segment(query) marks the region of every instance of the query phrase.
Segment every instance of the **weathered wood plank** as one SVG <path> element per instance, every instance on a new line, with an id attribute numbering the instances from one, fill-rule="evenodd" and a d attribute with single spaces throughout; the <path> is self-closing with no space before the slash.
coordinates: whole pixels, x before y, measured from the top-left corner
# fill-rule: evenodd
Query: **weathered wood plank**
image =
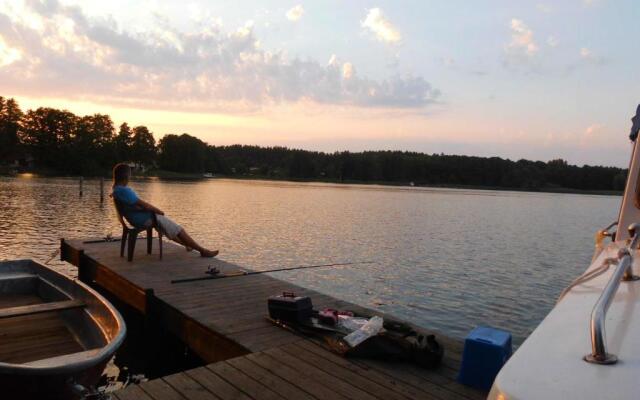
<path id="1" fill-rule="evenodd" d="M 422 390 L 402 383 L 392 377 L 365 366 L 357 364 L 343 357 L 327 351 L 319 345 L 307 340 L 307 341 L 296 342 L 295 346 L 302 348 L 328 360 L 333 363 L 341 366 L 353 372 L 387 388 L 397 392 L 409 398 L 423 398 L 430 394 Z M 433 397 L 438 397 L 435 393 Z"/>
<path id="2" fill-rule="evenodd" d="M 262 384 L 233 367 L 228 363 L 223 361 L 206 367 L 215 373 L 220 377 L 230 383 L 238 389 L 244 392 L 253 398 L 258 399 L 273 400 L 280 399 L 280 396 Z"/>
<path id="3" fill-rule="evenodd" d="M 289 399 L 311 400 L 314 398 L 311 395 L 299 388 L 291 384 L 278 376 L 243 357 L 227 360 L 228 363 L 237 369 L 257 380 L 284 398 Z"/>
<path id="4" fill-rule="evenodd" d="M 190 400 L 216 400 L 220 398 L 211 392 L 184 373 L 178 373 L 161 378 L 170 385 L 184 397 Z"/>
<path id="5" fill-rule="evenodd" d="M 137 385 L 131 385 L 111 395 L 116 397 L 120 400 L 155 400 L 146 393 Z"/>
<path id="6" fill-rule="evenodd" d="M 318 368 L 314 365 L 300 359 L 287 353 L 280 349 L 269 349 L 264 352 L 270 355 L 282 363 L 287 365 L 292 368 L 296 369 L 300 375 L 306 376 L 330 387 L 347 398 L 358 399 L 375 399 L 376 397 L 356 387 L 341 379 L 327 373 Z"/>
<path id="7" fill-rule="evenodd" d="M 280 349 L 313 365 L 327 373 L 346 381 L 350 384 L 369 393 L 369 394 L 386 399 L 399 400 L 403 400 L 407 398 L 404 394 L 391 390 L 387 387 L 364 375 L 362 369 L 350 368 L 348 363 L 343 364 L 335 363 L 327 359 L 309 351 L 298 345 L 297 344 L 282 346 Z"/>
<path id="8" fill-rule="evenodd" d="M 214 393 L 223 400 L 250 400 L 251 398 L 245 393 L 223 379 L 212 371 L 204 367 L 195 369 L 184 372 L 201 385 L 206 388 L 211 392 Z"/>
<path id="9" fill-rule="evenodd" d="M 185 398 L 165 381 L 161 379 L 157 379 L 155 380 L 147 381 L 140 384 L 139 383 L 139 387 L 146 393 L 155 400 L 184 400 Z"/>
<path id="10" fill-rule="evenodd" d="M 53 302 L 20 306 L 11 307 L 0 309 L 0 319 L 38 314 L 72 309 L 85 307 L 86 305 L 83 301 L 76 299 L 70 300 Z"/>
<path id="11" fill-rule="evenodd" d="M 343 400 L 348 398 L 335 391 L 332 387 L 322 384 L 316 380 L 305 375 L 299 373 L 299 371 L 287 365 L 282 363 L 266 353 L 263 352 L 259 353 L 253 353 L 245 357 L 249 360 L 259 365 L 277 375 L 292 384 L 304 390 L 319 399 L 330 399 Z"/>

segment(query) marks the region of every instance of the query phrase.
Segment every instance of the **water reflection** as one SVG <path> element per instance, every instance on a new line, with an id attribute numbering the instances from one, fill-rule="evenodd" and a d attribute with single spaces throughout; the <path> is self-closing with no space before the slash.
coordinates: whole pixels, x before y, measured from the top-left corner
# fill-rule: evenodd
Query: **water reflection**
<path id="1" fill-rule="evenodd" d="M 477 324 L 488 324 L 512 330 L 516 344 L 523 340 L 551 308 L 561 289 L 587 266 L 592 254 L 592 233 L 615 218 L 619 202 L 619 197 L 466 190 L 223 180 L 180 182 L 148 180 L 131 183 L 141 196 L 157 205 L 207 246 L 221 249 L 221 258 L 254 269 L 374 260 L 373 264 L 279 273 L 275 276 L 357 303 L 390 312 L 428 327 L 461 337 Z M 84 197 L 78 197 L 78 181 L 73 179 L 0 178 L 0 258 L 32 258 L 44 263 L 58 247 L 60 237 L 102 237 L 110 233 L 117 236 L 120 229 L 108 197 L 104 206 L 99 203 L 99 181 L 84 180 Z M 54 267 L 74 275 L 75 269 L 54 259 Z"/>

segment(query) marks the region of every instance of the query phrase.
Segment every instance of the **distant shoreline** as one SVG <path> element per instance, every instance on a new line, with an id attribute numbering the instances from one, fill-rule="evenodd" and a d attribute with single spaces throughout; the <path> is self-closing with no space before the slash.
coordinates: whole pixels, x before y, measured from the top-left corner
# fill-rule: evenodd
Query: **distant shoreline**
<path id="1" fill-rule="evenodd" d="M 174 171 L 154 170 L 147 174 L 137 174 L 132 177 L 136 179 L 156 179 L 172 181 L 193 181 L 223 179 L 246 181 L 251 180 L 300 183 L 320 183 L 339 184 L 376 185 L 395 187 L 436 188 L 449 189 L 502 191 L 538 193 L 556 193 L 613 196 L 622 196 L 623 191 L 601 190 L 581 190 L 559 187 L 529 188 L 515 188 L 494 186 L 443 184 L 428 184 L 416 183 L 412 186 L 410 182 L 384 181 L 370 181 L 318 179 L 280 178 L 276 177 L 255 175 L 225 175 L 219 174 L 212 177 L 206 177 L 202 174 L 172 172 Z M 7 174 L 0 170 L 0 177 L 16 177 L 21 175 L 30 174 L 37 178 L 58 178 L 79 179 L 80 176 L 61 175 L 50 171 L 38 171 L 13 174 Z M 85 179 L 98 179 L 102 176 L 86 176 Z M 110 180 L 110 175 L 104 175 L 103 178 Z"/>

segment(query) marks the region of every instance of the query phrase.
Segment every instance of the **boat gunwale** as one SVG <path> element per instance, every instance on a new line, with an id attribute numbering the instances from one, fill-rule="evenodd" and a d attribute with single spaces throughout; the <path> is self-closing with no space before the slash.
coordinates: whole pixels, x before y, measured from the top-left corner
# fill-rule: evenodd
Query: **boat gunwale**
<path id="1" fill-rule="evenodd" d="M 34 266 L 38 269 L 44 269 L 60 279 L 68 281 L 84 290 L 96 299 L 99 305 L 106 309 L 116 322 L 117 332 L 106 344 L 99 349 L 91 349 L 59 356 L 19 364 L 13 363 L 0 362 L 0 374 L 9 375 L 39 375 L 52 374 L 56 375 L 69 374 L 88 369 L 107 361 L 123 343 L 126 335 L 126 326 L 123 318 L 117 309 L 101 294 L 76 278 L 72 278 L 30 259 L 21 259 L 17 260 L 0 260 L 0 266 L 7 264 Z M 71 358 L 75 355 L 83 353 L 88 354 L 92 351 L 96 351 L 94 355 L 85 359 L 65 364 L 65 359 Z M 41 366 L 28 364 L 46 362 L 48 359 L 55 362 L 51 365 Z M 91 313 L 85 310 L 96 325 L 101 326 Z M 49 282 L 45 278 L 36 273 L 39 278 Z"/>

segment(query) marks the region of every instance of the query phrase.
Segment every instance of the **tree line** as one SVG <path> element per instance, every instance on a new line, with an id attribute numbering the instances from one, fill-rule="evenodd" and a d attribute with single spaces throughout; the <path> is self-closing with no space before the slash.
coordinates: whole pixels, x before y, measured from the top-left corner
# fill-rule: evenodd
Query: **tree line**
<path id="1" fill-rule="evenodd" d="M 131 127 L 125 122 L 116 129 L 109 115 L 100 114 L 78 116 L 68 111 L 42 107 L 22 112 L 15 99 L 0 97 L 0 164 L 30 159 L 35 166 L 62 174 L 103 175 L 117 162 L 128 162 L 180 173 L 210 173 L 228 176 L 251 176 L 278 179 L 322 180 L 344 182 L 383 182 L 414 183 L 418 185 L 452 185 L 537 190 L 557 188 L 561 189 L 618 191 L 624 188 L 627 170 L 613 167 L 571 165 L 561 159 L 546 162 L 523 160 L 514 161 L 497 157 L 480 157 L 396 151 L 335 152 L 331 153 L 276 147 L 265 147 L 241 145 L 223 146 L 210 145 L 189 134 L 167 134 L 156 143 L 153 135 L 146 126 Z"/>

